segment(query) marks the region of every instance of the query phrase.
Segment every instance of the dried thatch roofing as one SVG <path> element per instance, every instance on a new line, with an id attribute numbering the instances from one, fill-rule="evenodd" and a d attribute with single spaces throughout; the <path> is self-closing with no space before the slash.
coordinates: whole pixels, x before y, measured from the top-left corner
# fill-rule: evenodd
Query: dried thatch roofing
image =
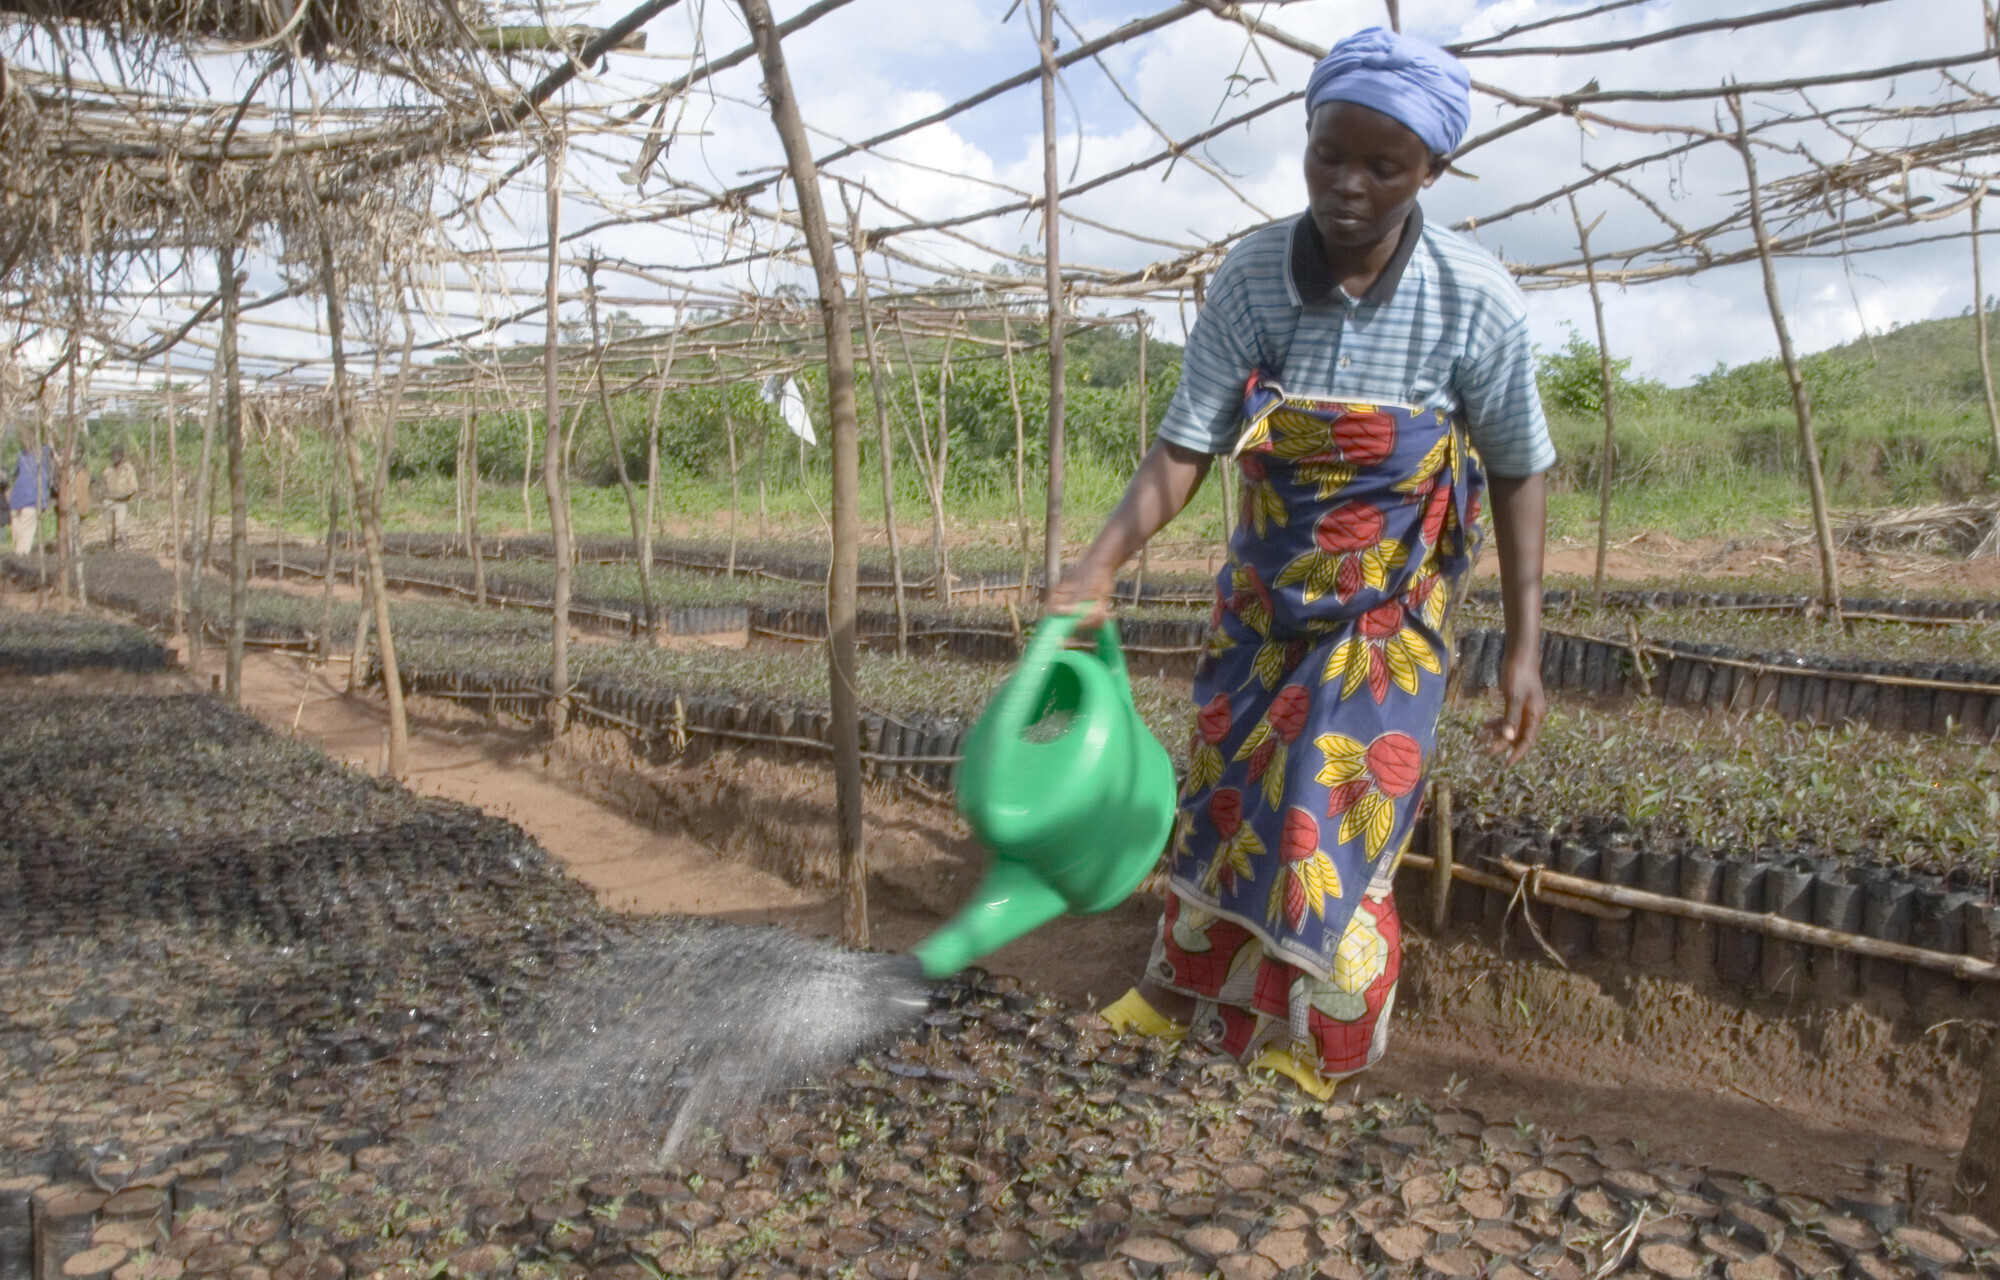
<path id="1" fill-rule="evenodd" d="M 479 20 L 477 8 L 445 0 L 255 0 L 0 0 L 0 14 L 13 14 L 37 21 L 85 25 L 130 38 L 175 40 L 210 39 L 245 47 L 280 47 L 319 61 L 344 53 L 423 50 L 475 42 L 470 27 Z"/>

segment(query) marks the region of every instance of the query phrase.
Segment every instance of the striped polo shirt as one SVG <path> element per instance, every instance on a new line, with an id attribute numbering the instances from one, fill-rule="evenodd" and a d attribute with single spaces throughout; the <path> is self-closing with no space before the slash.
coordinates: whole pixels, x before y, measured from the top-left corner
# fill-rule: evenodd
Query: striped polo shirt
<path id="1" fill-rule="evenodd" d="M 1259 367 L 1274 374 L 1288 395 L 1435 409 L 1463 415 L 1472 442 L 1490 475 L 1522 478 L 1547 471 L 1556 460 L 1538 391 L 1523 295 L 1498 261 L 1461 235 L 1425 225 L 1420 208 L 1413 207 L 1394 257 L 1364 296 L 1356 300 L 1339 287 L 1326 260 L 1324 240 L 1309 214 L 1253 232 L 1229 254 L 1216 273 L 1184 351 L 1179 387 L 1158 432 L 1159 438 L 1208 454 L 1229 454 L 1239 437 L 1245 383 Z"/>

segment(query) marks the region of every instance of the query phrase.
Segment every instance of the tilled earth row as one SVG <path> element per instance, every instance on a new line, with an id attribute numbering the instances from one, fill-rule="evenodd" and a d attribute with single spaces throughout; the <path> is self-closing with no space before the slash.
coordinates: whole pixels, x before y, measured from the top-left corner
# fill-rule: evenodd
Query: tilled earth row
<path id="1" fill-rule="evenodd" d="M 686 1156 L 663 1162 L 652 1127 L 509 1151 L 505 1127 L 469 1146 L 457 1109 L 625 944 L 659 947 L 718 928 L 612 919 L 514 830 L 467 810 L 385 797 L 373 782 L 303 771 L 315 794 L 288 800 L 229 776 L 248 761 L 286 753 L 244 736 L 232 752 L 193 748 L 242 731 L 189 702 L 184 719 L 156 705 L 150 730 L 121 737 L 117 777 L 170 781 L 240 815 L 188 809 L 203 855 L 177 861 L 158 843 L 142 858 L 92 831 L 137 831 L 97 756 L 43 739 L 34 840 L 0 839 L 0 908 L 44 925 L 0 954 L 0 1280 L 344 1280 L 363 1276 L 639 1280 L 678 1276 L 1170 1276 L 1600 1280 L 1620 1273 L 1733 1280 L 1960 1280 L 2000 1275 L 2000 1237 L 1972 1220 L 1915 1211 L 1891 1193 L 1826 1205 L 1729 1174 L 1650 1160 L 1645 1153 L 1390 1097 L 1311 1106 L 1289 1085 L 1192 1052 L 1113 1037 L 1101 1022 L 977 973 L 940 990 L 914 1032 L 746 1114 L 721 1117 Z M 38 724 L 55 726 L 66 712 L 42 704 Z"/>

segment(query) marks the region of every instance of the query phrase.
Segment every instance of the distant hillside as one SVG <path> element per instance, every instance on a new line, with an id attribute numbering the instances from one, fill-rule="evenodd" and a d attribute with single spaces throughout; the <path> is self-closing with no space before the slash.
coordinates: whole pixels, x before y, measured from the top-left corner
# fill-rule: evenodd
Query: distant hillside
<path id="1" fill-rule="evenodd" d="M 1906 403 L 1949 410 L 1970 401 L 1976 407 L 1982 399 L 1978 362 L 1975 318 L 1969 315 L 1898 326 L 1890 331 L 1828 349 L 1824 354 L 1873 368 L 1869 379 L 1880 400 L 1892 405 Z M 1989 334 L 1996 368 L 2000 368 L 2000 313 L 1989 314 Z"/>

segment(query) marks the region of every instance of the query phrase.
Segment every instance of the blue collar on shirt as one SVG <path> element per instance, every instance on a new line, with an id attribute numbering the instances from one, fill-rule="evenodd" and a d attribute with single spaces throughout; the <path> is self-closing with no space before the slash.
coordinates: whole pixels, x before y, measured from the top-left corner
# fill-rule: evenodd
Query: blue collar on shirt
<path id="1" fill-rule="evenodd" d="M 1294 291 L 1303 306 L 1317 306 L 1346 300 L 1327 261 L 1325 240 L 1308 210 L 1300 216 L 1291 244 L 1292 249 L 1289 267 Z M 1413 205 L 1392 258 L 1358 302 L 1375 306 L 1389 301 L 1394 295 L 1423 230 L 1424 221 L 1420 205 Z"/>

